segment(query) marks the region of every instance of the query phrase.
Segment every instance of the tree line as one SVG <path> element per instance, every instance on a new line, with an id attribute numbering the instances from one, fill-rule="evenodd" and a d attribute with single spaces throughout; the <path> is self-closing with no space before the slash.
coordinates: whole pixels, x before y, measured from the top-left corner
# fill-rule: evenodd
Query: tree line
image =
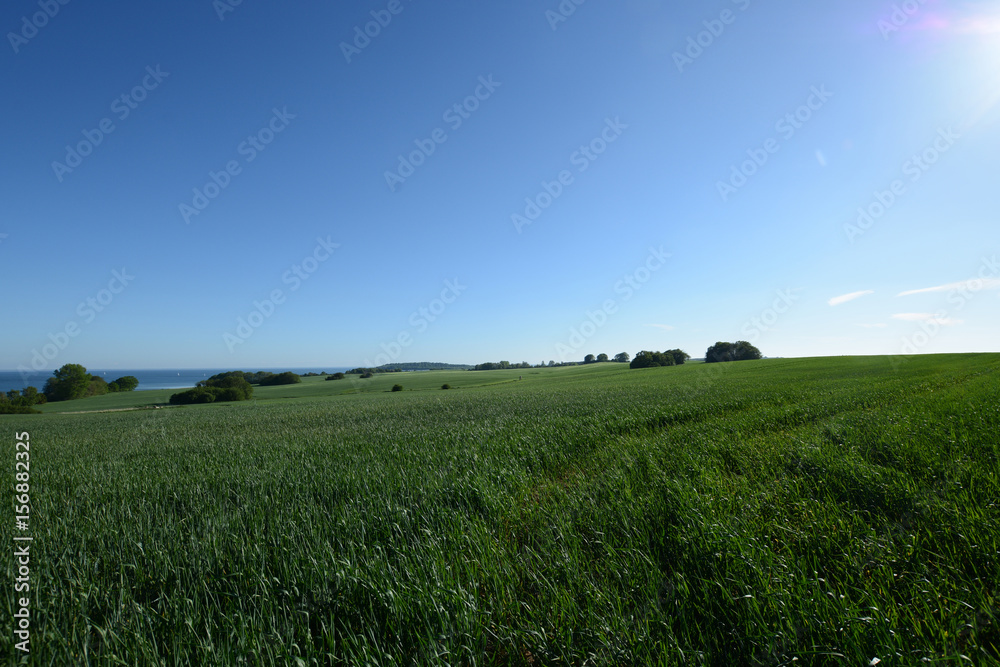
<path id="1" fill-rule="evenodd" d="M 122 376 L 109 383 L 99 376 L 90 374 L 84 366 L 77 364 L 66 364 L 53 372 L 40 393 L 33 385 L 21 391 L 0 392 L 0 414 L 21 413 L 37 413 L 33 406 L 53 402 L 65 401 L 118 392 L 134 391 L 140 382 L 135 376 Z M 251 372 L 231 371 L 218 374 L 198 383 L 195 388 L 174 394 L 170 398 L 171 404 L 183 404 L 247 400 L 253 396 L 253 385 L 272 386 L 300 383 L 302 377 L 292 372 L 275 373 L 264 371 Z M 629 363 L 631 369 L 682 365 L 692 357 L 679 348 L 661 352 L 642 350 L 630 361 L 629 353 L 621 352 L 611 358 L 605 353 L 586 355 L 582 364 L 614 362 Z M 720 341 L 709 347 L 705 357 L 705 363 L 718 363 L 762 359 L 760 350 L 747 341 L 727 342 Z M 558 364 L 554 361 L 533 366 L 527 362 L 515 363 L 503 360 L 498 362 L 486 362 L 467 369 L 476 371 L 536 368 L 574 365 L 578 362 L 565 362 Z M 359 374 L 363 378 L 371 378 L 376 373 L 403 372 L 403 368 L 383 366 L 374 368 L 358 368 L 350 370 L 346 374 Z M 307 376 L 327 375 L 326 380 L 338 380 L 346 377 L 344 373 L 324 374 L 308 373 Z M 442 367 L 459 368 L 456 364 L 433 364 Z M 418 365 L 425 367 L 431 365 L 425 362 Z"/>
<path id="2" fill-rule="evenodd" d="M 66 364 L 53 372 L 52 377 L 48 378 L 41 392 L 35 386 L 28 386 L 23 391 L 11 390 L 4 394 L 0 392 L 0 413 L 9 413 L 13 412 L 26 413 L 38 412 L 32 406 L 53 402 L 73 400 L 110 393 L 133 391 L 139 386 L 139 380 L 133 376 L 122 376 L 109 383 L 100 376 L 90 374 L 84 366 L 77 364 Z"/>
<path id="3" fill-rule="evenodd" d="M 629 363 L 631 369 L 681 365 L 691 359 L 690 355 L 681 349 L 673 349 L 660 352 L 647 350 L 639 351 L 633 360 L 627 352 L 618 353 L 611 359 L 607 353 L 585 355 L 583 365 L 611 362 Z M 761 359 L 761 351 L 747 341 L 737 341 L 736 343 L 726 342 L 718 342 L 708 348 L 705 359 L 706 363 L 712 363 Z M 577 365 L 581 362 L 563 362 L 558 364 L 553 361 L 532 366 L 526 362 L 519 364 L 512 364 L 507 361 L 480 363 L 471 370 L 499 370 L 523 368 L 536 368 Z"/>
<path id="4" fill-rule="evenodd" d="M 195 388 L 174 394 L 169 399 L 171 404 L 178 405 L 241 401 L 248 400 L 253 397 L 253 385 L 264 386 L 277 386 L 301 383 L 301 376 L 292 372 L 273 373 L 264 371 L 252 372 L 231 371 L 217 374 L 205 380 L 198 382 Z"/>

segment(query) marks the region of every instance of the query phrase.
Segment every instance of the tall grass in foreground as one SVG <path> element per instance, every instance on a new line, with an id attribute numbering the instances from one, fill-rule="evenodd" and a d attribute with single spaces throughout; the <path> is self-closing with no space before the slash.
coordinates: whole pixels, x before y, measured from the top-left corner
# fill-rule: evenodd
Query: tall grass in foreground
<path id="1" fill-rule="evenodd" d="M 6 432 L 29 430 L 32 443 L 32 664 L 156 665 L 203 664 L 729 665 L 844 664 L 988 663 L 1000 660 L 1000 355 L 916 357 L 895 370 L 881 358 L 782 360 L 632 371 L 611 364 L 534 373 L 521 382 L 467 389 L 306 397 L 281 401 L 103 414 L 0 416 Z M 13 665 L 19 657 L 6 630 L 0 634 L 0 653 Z M 10 591 L 0 601 L 5 619 L 15 611 Z M 12 582 L 14 567 L 9 555 L 1 565 Z M 10 519 L 0 536 L 11 544 Z M 4 446 L 12 463 L 13 435 Z"/>

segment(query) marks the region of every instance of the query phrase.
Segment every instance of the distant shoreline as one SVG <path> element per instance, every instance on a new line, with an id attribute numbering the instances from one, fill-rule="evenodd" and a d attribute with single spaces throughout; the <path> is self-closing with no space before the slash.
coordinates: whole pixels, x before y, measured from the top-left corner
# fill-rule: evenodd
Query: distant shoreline
<path id="1" fill-rule="evenodd" d="M 182 389 L 194 387 L 196 383 L 215 374 L 234 370 L 263 371 L 290 371 L 298 374 L 326 372 L 330 374 L 350 370 L 349 367 L 330 366 L 317 368 L 289 368 L 285 367 L 263 368 L 203 368 L 181 369 L 122 369 L 88 368 L 89 373 L 100 376 L 108 381 L 127 375 L 134 376 L 140 381 L 136 391 L 171 389 Z M 48 378 L 52 376 L 52 369 L 32 374 L 26 381 L 18 371 L 0 371 L 0 391 L 7 392 L 13 389 L 22 390 L 27 386 L 35 386 L 40 392 Z"/>

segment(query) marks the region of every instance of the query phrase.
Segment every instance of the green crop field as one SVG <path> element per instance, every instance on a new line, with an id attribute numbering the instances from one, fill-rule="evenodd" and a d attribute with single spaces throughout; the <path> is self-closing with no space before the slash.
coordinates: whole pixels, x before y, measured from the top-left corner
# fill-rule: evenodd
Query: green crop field
<path id="1" fill-rule="evenodd" d="M 165 403 L 171 392 L 136 392 L 43 406 L 45 414 L 0 416 L 13 491 L 14 432 L 28 431 L 31 445 L 31 653 L 27 665 L 167 665 L 827 665 L 998 664 L 1000 650 L 1000 355 L 942 355 L 893 360 L 878 357 L 769 360 L 633 370 L 622 364 L 488 372 L 441 371 L 257 389 L 251 402 L 93 413 Z M 0 649 L 10 665 L 22 657 L 5 630 Z M 0 536 L 12 545 L 13 527 L 9 509 Z M 18 571 L 10 554 L 1 565 L 10 583 Z M 11 619 L 15 595 L 7 594 L 0 607 Z"/>

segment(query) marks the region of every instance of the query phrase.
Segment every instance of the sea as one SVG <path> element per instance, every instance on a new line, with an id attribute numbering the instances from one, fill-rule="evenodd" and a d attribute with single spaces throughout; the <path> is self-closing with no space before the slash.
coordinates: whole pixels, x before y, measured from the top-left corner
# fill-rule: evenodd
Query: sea
<path id="1" fill-rule="evenodd" d="M 182 389 L 194 387 L 196 383 L 219 373 L 230 371 L 235 369 L 148 369 L 144 370 L 126 369 L 87 369 L 90 374 L 100 376 L 109 382 L 122 376 L 131 375 L 140 380 L 136 391 L 163 389 Z M 46 380 L 53 375 L 51 370 L 24 376 L 18 371 L 0 371 L 0 391 L 5 393 L 11 389 L 22 390 L 28 386 L 34 386 L 41 392 Z M 302 375 L 311 372 L 319 373 L 323 372 L 332 373 L 351 370 L 347 367 L 319 367 L 315 368 L 264 368 L 242 369 L 254 372 L 263 370 L 277 373 L 289 371 Z"/>

